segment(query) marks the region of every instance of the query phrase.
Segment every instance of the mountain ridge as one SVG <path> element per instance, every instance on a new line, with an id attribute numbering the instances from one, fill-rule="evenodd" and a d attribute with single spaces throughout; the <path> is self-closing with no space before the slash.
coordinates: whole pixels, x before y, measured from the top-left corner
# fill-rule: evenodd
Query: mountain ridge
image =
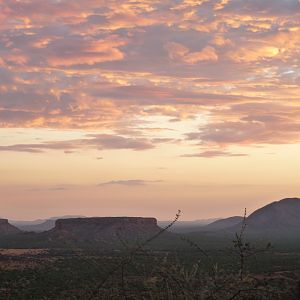
<path id="1" fill-rule="evenodd" d="M 90 218 L 84 217 L 74 217 L 76 218 L 58 219 L 52 218 L 41 224 L 37 224 L 39 227 L 39 232 L 44 234 L 50 238 L 68 238 L 80 240 L 104 240 L 115 239 L 119 233 L 125 237 L 131 239 L 135 237 L 146 236 L 150 236 L 161 230 L 158 221 L 154 218 L 132 217 L 94 217 Z M 294 235 L 300 232 L 300 198 L 294 197 L 292 198 L 286 198 L 272 202 L 256 210 L 246 218 L 246 232 L 257 234 L 271 233 L 275 234 L 284 233 Z M 243 218 L 239 216 L 235 216 L 218 220 L 207 225 L 195 228 L 187 226 L 185 230 L 177 233 L 194 232 L 220 232 L 224 231 L 231 232 L 236 232 L 240 230 Z M 10 224 L 7 219 L 0 219 L 0 234 L 12 234 L 22 232 L 17 227 Z M 177 232 L 171 228 L 171 232 Z M 41 228 L 42 225 L 46 227 Z"/>
<path id="2" fill-rule="evenodd" d="M 243 219 L 243 217 L 241 216 L 234 216 L 230 217 L 218 220 L 207 225 L 202 228 L 201 230 L 206 231 L 211 231 L 224 230 L 231 227 L 241 223 Z"/>
<path id="3" fill-rule="evenodd" d="M 262 232 L 267 231 L 279 231 L 277 232 L 286 231 L 300 231 L 300 198 L 294 197 L 292 198 L 286 198 L 276 201 L 275 201 L 260 208 L 255 211 L 246 218 L 247 230 L 253 232 L 258 231 Z"/>

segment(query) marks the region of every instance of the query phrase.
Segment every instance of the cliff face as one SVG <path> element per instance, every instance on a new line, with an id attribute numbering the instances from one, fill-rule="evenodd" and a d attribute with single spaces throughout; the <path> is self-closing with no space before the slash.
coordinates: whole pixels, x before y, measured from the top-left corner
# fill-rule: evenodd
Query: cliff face
<path id="1" fill-rule="evenodd" d="M 64 238 L 81 241 L 108 241 L 121 239 L 125 238 L 127 240 L 133 240 L 150 236 L 158 232 L 160 229 L 157 225 L 157 220 L 154 218 L 128 217 L 97 217 L 93 218 L 83 218 L 61 219 L 57 220 L 54 228 L 49 233 L 59 238 Z"/>
<path id="2" fill-rule="evenodd" d="M 17 233 L 22 232 L 19 229 L 10 224 L 9 223 L 7 219 L 0 219 L 0 235 L 14 234 Z"/>

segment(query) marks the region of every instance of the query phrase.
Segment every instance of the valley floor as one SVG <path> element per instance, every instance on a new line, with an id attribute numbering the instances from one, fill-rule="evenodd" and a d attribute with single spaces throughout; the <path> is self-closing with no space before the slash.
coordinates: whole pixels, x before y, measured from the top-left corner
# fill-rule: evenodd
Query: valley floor
<path id="1" fill-rule="evenodd" d="M 289 299 L 299 299 L 300 251 L 276 251 L 272 249 L 266 252 L 258 253 L 254 256 L 245 257 L 245 262 L 241 269 L 239 256 L 235 249 L 211 250 L 203 250 L 199 248 L 186 250 L 146 250 L 133 252 L 129 250 L 100 252 L 96 250 L 62 249 L 0 249 L 0 299 L 24 300 L 29 299 L 173 299 Z"/>

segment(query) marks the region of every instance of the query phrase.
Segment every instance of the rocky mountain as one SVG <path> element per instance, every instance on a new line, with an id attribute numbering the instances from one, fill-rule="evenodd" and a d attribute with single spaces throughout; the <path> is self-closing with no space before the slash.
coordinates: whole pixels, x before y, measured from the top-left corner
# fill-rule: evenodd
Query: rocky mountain
<path id="1" fill-rule="evenodd" d="M 201 230 L 204 231 L 212 231 L 225 230 L 232 227 L 237 225 L 241 223 L 243 219 L 243 217 L 239 216 L 234 216 L 232 217 L 226 218 L 218 220 L 207 225 L 202 227 Z"/>
<path id="2" fill-rule="evenodd" d="M 279 238 L 286 237 L 293 237 L 298 236 L 300 239 L 300 198 L 286 198 L 281 200 L 273 202 L 263 207 L 258 209 L 246 218 L 246 234 L 277 237 Z M 222 231 L 233 232 L 239 232 L 242 226 L 243 217 L 239 216 L 232 217 L 218 220 L 200 228 L 196 232 L 210 232 L 223 234 Z"/>
<path id="3" fill-rule="evenodd" d="M 135 241 L 139 239 L 144 239 L 155 234 L 161 230 L 158 226 L 156 218 L 128 217 L 95 217 L 91 218 L 82 218 L 60 219 L 55 222 L 55 227 L 48 232 L 48 235 L 52 238 L 69 241 L 88 242 L 100 242 L 109 243 L 115 241 L 120 241 L 124 240 L 129 241 Z"/>
<path id="4" fill-rule="evenodd" d="M 300 232 L 300 198 L 287 198 L 279 201 L 274 202 L 263 207 L 259 209 L 254 212 L 248 217 L 246 221 L 247 225 L 247 230 L 251 232 L 264 232 L 268 231 L 279 232 Z"/>
<path id="5" fill-rule="evenodd" d="M 9 223 L 7 219 L 0 219 L 0 235 L 6 235 L 19 233 L 22 231 L 17 228 Z"/>

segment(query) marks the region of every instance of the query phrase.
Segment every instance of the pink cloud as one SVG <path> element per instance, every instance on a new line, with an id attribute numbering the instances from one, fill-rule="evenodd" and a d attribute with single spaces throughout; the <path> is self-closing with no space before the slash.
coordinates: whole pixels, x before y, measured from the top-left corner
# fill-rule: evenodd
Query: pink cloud
<path id="1" fill-rule="evenodd" d="M 190 50 L 182 44 L 172 42 L 167 44 L 166 43 L 165 48 L 168 52 L 169 56 L 172 60 L 180 60 L 188 64 L 195 64 L 202 61 L 217 61 L 218 59 L 218 55 L 215 50 L 212 46 L 208 46 L 204 47 L 201 51 L 195 52 L 190 52 Z"/>
<path id="2" fill-rule="evenodd" d="M 207 121 L 194 132 L 187 128 L 188 145 L 191 141 L 201 144 L 211 144 L 219 146 L 294 143 L 299 142 L 299 93 L 300 5 L 298 0 L 192 1 L 165 2 L 157 1 L 106 1 L 86 0 L 83 7 L 81 0 L 45 1 L 31 0 L 25 1 L 5 0 L 1 2 L 0 22 L 0 126 L 5 127 L 88 129 L 129 133 L 119 140 L 102 139 L 99 145 L 132 149 L 151 148 L 162 136 L 154 132 L 149 140 L 145 129 L 144 118 L 163 116 L 171 121 L 182 122 L 195 119 L 200 115 Z M 38 152 L 56 146 L 43 145 L 37 146 L 1 145 L 7 149 Z M 69 146 L 64 150 L 69 151 L 82 147 L 85 143 Z M 144 135 L 147 140 L 140 140 Z"/>
<path id="3" fill-rule="evenodd" d="M 247 154 L 239 153 L 232 153 L 227 151 L 209 150 L 211 151 L 207 150 L 209 151 L 204 151 L 199 153 L 185 154 L 180 156 L 183 157 L 189 158 L 198 157 L 207 158 L 224 157 L 240 157 L 247 156 Z"/>

